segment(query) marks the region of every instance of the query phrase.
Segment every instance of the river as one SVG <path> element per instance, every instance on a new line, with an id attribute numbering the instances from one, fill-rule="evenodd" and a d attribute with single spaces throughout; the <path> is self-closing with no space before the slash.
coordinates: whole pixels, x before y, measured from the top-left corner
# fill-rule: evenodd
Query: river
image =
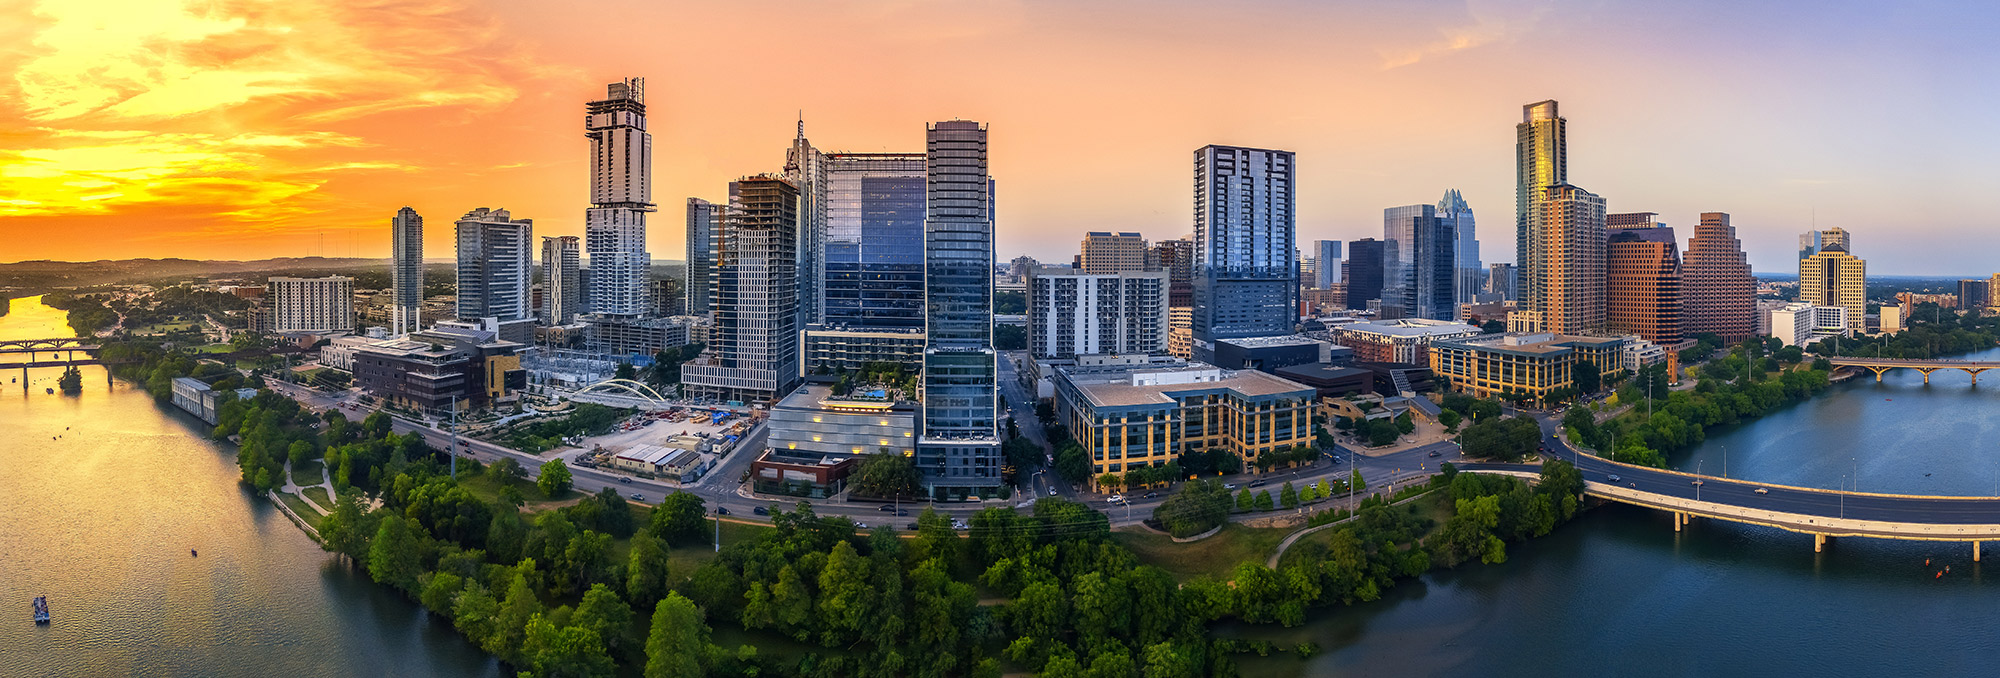
<path id="1" fill-rule="evenodd" d="M 102 367 L 84 367 L 84 392 L 78 396 L 48 395 L 61 369 L 31 369 L 25 394 L 16 369 L 0 375 L 0 676 L 309 676 L 316 678 L 379 676 L 498 676 L 497 663 L 415 605 L 336 561 L 269 504 L 238 486 L 233 447 L 205 440 L 206 424 L 121 381 L 108 385 Z M 13 300 L 11 313 L 0 317 L 0 339 L 71 337 L 62 312 L 27 298 Z M 30 600 L 46 594 L 55 623 L 40 628 L 30 622 Z"/>
<path id="2" fill-rule="evenodd" d="M 1304 663 L 1289 655 L 1244 660 L 1245 676 L 1466 676 L 1587 675 L 1648 676 L 1766 675 L 1784 676 L 1985 675 L 2000 669 L 2000 639 L 1988 627 L 2000 605 L 2000 581 L 1988 584 L 1965 543 L 1840 539 L 1815 555 L 1810 537 L 1780 530 L 1697 519 L 1684 532 L 1674 533 L 1666 514 L 1620 505 L 1596 507 L 1543 539 L 1509 545 L 1509 562 L 1432 574 L 1398 586 L 1376 603 L 1320 611 L 1300 628 L 1226 627 L 1222 631 L 1293 644 L 1310 639 L 1324 652 Z M 1712 431 L 1704 444 L 1669 460 L 1674 467 L 1767 482 L 1833 488 L 1846 484 L 1868 492 L 1993 496 L 2000 491 L 2000 390 L 1991 378 L 1976 390 L 1963 372 L 1936 372 L 1929 387 L 1915 371 L 1897 371 L 1878 384 L 1867 373 L 1814 399 L 1740 426 Z M 1999 349 L 1967 358 L 2000 359 Z M 1946 564 L 1952 574 L 1933 577 Z"/>

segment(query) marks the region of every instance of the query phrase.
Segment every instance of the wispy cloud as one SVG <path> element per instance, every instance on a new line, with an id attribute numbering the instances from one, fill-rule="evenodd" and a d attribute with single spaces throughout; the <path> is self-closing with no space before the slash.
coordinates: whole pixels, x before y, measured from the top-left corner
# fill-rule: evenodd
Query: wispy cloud
<path id="1" fill-rule="evenodd" d="M 1415 64 L 1427 59 L 1516 38 L 1532 29 L 1552 6 L 1554 0 L 1466 0 L 1466 10 L 1470 23 L 1450 25 L 1438 28 L 1439 38 L 1414 48 L 1397 48 L 1381 50 L 1382 68 L 1386 70 Z"/>

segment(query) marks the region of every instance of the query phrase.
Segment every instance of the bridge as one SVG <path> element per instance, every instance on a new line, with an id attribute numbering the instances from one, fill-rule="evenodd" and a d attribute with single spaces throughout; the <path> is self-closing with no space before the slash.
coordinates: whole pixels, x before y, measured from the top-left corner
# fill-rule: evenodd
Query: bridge
<path id="1" fill-rule="evenodd" d="M 74 338 L 55 338 L 51 339 L 34 339 L 0 340 L 0 353 L 38 352 L 47 351 L 82 350 L 95 350 L 102 347 L 94 343 L 96 339 Z"/>
<path id="2" fill-rule="evenodd" d="M 1909 540 L 1971 542 L 1973 559 L 1979 561 L 1982 541 L 2000 540 L 2000 497 L 1925 496 L 1839 491 L 1756 482 L 1624 464 L 1589 455 L 1579 455 L 1554 435 L 1544 437 L 1550 451 L 1576 464 L 1583 477 L 1587 496 L 1668 512 L 1677 533 L 1695 517 L 1766 526 L 1814 536 L 1814 552 L 1821 552 L 1830 537 L 1863 537 Z M 1470 463 L 1458 466 L 1461 471 L 1539 477 L 1538 465 Z"/>
<path id="3" fill-rule="evenodd" d="M 2000 361 L 1987 361 L 1923 359 L 1836 357 L 1830 359 L 1831 364 L 1837 367 L 1860 367 L 1874 372 L 1877 383 L 1882 381 L 1884 373 L 1890 370 L 1902 368 L 1919 370 L 1923 375 L 1924 383 L 1928 384 L 1932 372 L 1940 370 L 1965 370 L 1971 377 L 1975 386 L 1980 373 L 1992 369 L 2000 369 Z"/>

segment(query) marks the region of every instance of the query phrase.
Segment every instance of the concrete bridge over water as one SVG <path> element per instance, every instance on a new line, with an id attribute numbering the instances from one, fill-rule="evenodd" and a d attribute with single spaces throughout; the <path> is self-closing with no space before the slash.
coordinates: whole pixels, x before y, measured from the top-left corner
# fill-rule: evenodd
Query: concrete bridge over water
<path id="1" fill-rule="evenodd" d="M 1971 376 L 1973 385 L 1976 385 L 1980 373 L 1992 369 L 2000 369 L 2000 361 L 1982 361 L 1960 360 L 1840 357 L 1830 358 L 1830 363 L 1837 367 L 1859 367 L 1872 371 L 1877 381 L 1881 382 L 1885 372 L 1895 369 L 1915 369 L 1923 374 L 1924 383 L 1928 384 L 1931 373 L 1940 370 L 1963 370 Z"/>

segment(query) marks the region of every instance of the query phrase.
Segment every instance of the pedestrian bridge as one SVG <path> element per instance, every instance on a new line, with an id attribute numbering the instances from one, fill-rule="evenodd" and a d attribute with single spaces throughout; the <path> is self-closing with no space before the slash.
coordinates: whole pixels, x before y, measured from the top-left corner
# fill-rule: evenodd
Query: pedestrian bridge
<path id="1" fill-rule="evenodd" d="M 1858 367 L 1870 370 L 1875 374 L 1876 379 L 1879 383 L 1887 371 L 1895 369 L 1915 369 L 1923 374 L 1924 383 L 1928 384 L 1931 373 L 1940 370 L 1963 370 L 1970 374 L 1975 386 L 1981 372 L 1992 369 L 2000 369 L 2000 361 L 1985 361 L 1930 359 L 1870 358 L 1847 357 L 1830 358 L 1830 363 L 1837 367 Z"/>
<path id="2" fill-rule="evenodd" d="M 1971 542 L 1974 559 L 1978 561 L 1981 541 L 2000 540 L 2000 497 L 1966 497 L 1884 494 L 1778 485 L 1629 465 L 1586 455 L 1573 458 L 1584 478 L 1587 496 L 1669 512 L 1677 533 L 1695 517 L 1766 526 L 1814 536 L 1814 552 L 1820 552 L 1830 537 L 1866 537 L 1909 540 Z M 1539 477 L 1539 467 L 1525 464 L 1466 464 L 1459 467 L 1461 471 Z"/>

